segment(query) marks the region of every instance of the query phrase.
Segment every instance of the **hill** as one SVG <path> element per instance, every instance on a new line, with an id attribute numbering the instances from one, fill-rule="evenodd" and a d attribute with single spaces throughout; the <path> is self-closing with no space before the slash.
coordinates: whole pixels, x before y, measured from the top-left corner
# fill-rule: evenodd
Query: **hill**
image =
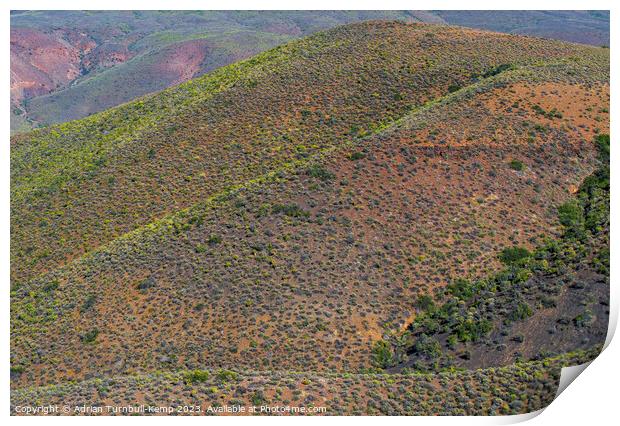
<path id="1" fill-rule="evenodd" d="M 34 128 L 84 117 L 201 75 L 219 67 L 241 60 L 290 40 L 342 24 L 373 19 L 395 19 L 406 21 L 451 24 L 511 33 L 525 34 L 598 45 L 609 45 L 609 13 L 581 11 L 434 11 L 193 11 L 14 11 L 11 15 L 11 128 L 13 132 L 22 132 Z"/>
<path id="2" fill-rule="evenodd" d="M 271 372 L 235 372 L 227 370 L 202 371 L 183 371 L 172 373 L 155 373 L 145 376 L 125 376 L 91 380 L 84 382 L 20 390 L 12 393 L 11 408 L 28 406 L 29 401 L 37 400 L 44 404 L 59 405 L 68 404 L 73 415 L 109 415 L 256 415 L 249 412 L 249 406 L 257 406 L 256 413 L 264 415 L 443 415 L 503 415 L 529 413 L 545 408 L 555 397 L 562 367 L 581 364 L 592 357 L 593 353 L 579 352 L 541 361 L 536 361 L 499 368 L 434 374 L 327 374 Z M 132 411 L 116 408 L 118 400 L 132 403 Z M 83 401 L 100 401 L 94 410 Z M 289 406 L 301 407 L 307 411 L 286 411 Z M 176 405 L 170 405 L 170 395 L 175 395 Z M 63 413 L 50 411 L 49 415 L 58 415 Z"/>
<path id="3" fill-rule="evenodd" d="M 442 26 L 375 22 L 344 26 L 287 44 L 178 86 L 84 119 L 13 137 L 12 142 L 12 259 L 11 341 L 13 388 L 87 380 L 76 392 L 92 392 L 92 379 L 167 371 L 229 369 L 241 373 L 310 371 L 319 376 L 410 368 L 428 375 L 450 367 L 451 352 L 483 351 L 502 330 L 494 323 L 471 322 L 476 339 L 464 338 L 448 347 L 450 333 L 439 333 L 430 353 L 438 349 L 447 356 L 434 363 L 413 364 L 423 336 L 414 334 L 425 315 L 419 301 L 424 295 L 441 307 L 456 279 L 485 282 L 503 271 L 500 253 L 515 246 L 532 252 L 564 237 L 569 224 L 558 211 L 590 186 L 581 184 L 606 164 L 598 152 L 609 131 L 609 49 Z M 490 357 L 484 367 L 504 366 L 509 376 L 514 362 L 529 362 L 536 380 L 516 378 L 515 386 L 534 386 L 532 407 L 549 400 L 549 388 L 540 388 L 535 382 L 555 369 L 536 374 L 539 360 L 554 356 L 538 341 L 539 334 L 516 329 L 508 338 L 523 334 L 522 356 Z M 555 342 L 560 353 L 598 348 L 604 335 L 606 309 L 592 308 L 598 319 L 578 321 L 586 330 L 573 333 L 571 321 Z M 541 306 L 527 293 L 535 284 L 514 287 L 534 314 L 556 319 L 568 299 L 598 304 L 607 298 L 600 283 L 609 273 L 599 268 L 583 279 L 598 288 L 595 301 L 582 291 Z M 572 273 L 563 266 L 549 276 L 526 271 L 517 276 L 561 289 Z M 522 268 L 538 268 L 540 256 L 521 256 Z M 564 266 L 587 260 L 580 249 Z M 520 413 L 531 405 L 515 404 L 501 410 Z M 385 393 L 402 413 L 408 403 Z M 598 262 L 604 263 L 606 241 L 603 237 Z M 588 209 L 607 202 L 587 202 Z M 458 368 L 479 368 L 462 362 Z M 460 406 L 462 410 L 493 410 Z M 587 345 L 574 336 L 588 337 Z"/>
<path id="4" fill-rule="evenodd" d="M 527 35 L 593 45 L 598 46 L 609 46 L 609 11 L 559 10 L 548 11 L 540 10 L 484 11 L 466 11 L 462 10 L 450 11 L 445 10 L 432 12 L 449 24 L 515 34 Z"/>
<path id="5" fill-rule="evenodd" d="M 290 40 L 324 29 L 352 22 L 371 19 L 391 19 L 414 20 L 418 13 L 381 11 L 260 12 L 255 11 L 23 11 L 11 14 L 11 75 L 12 131 L 23 132 L 35 127 L 81 118 L 204 74 L 214 69 L 249 57 Z"/>

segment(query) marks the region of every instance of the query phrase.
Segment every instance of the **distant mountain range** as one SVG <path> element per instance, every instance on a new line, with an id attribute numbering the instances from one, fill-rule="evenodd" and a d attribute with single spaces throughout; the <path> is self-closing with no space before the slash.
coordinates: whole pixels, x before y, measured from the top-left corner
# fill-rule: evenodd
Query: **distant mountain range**
<path id="1" fill-rule="evenodd" d="M 569 11 L 268 11 L 262 12 L 240 11 L 116 11 L 104 12 L 78 11 L 13 11 L 11 15 L 11 132 L 21 132 L 45 125 L 81 118 L 204 74 L 219 67 L 232 63 L 296 38 L 347 23 L 369 20 L 393 20 L 458 25 L 495 31 L 530 35 L 596 45 L 609 45 L 609 12 Z"/>

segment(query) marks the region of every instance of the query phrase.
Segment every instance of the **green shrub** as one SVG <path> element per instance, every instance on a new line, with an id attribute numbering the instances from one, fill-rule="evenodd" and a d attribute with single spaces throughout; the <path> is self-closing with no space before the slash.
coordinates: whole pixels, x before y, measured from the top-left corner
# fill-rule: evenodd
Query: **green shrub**
<path id="1" fill-rule="evenodd" d="M 609 162 L 610 154 L 610 138 L 609 134 L 600 134 L 596 136 L 595 141 L 602 161 Z"/>
<path id="2" fill-rule="evenodd" d="M 455 330 L 458 337 L 461 341 L 465 342 L 470 341 L 475 342 L 490 332 L 492 328 L 492 323 L 485 319 L 476 321 L 474 320 L 467 320 L 458 325 Z"/>
<path id="3" fill-rule="evenodd" d="M 511 169 L 518 171 L 522 171 L 524 168 L 524 164 L 523 162 L 519 160 L 514 159 L 510 161 L 509 165 Z"/>
<path id="4" fill-rule="evenodd" d="M 592 312 L 590 310 L 586 309 L 584 312 L 576 316 L 572 321 L 575 326 L 575 327 L 579 328 L 584 327 L 591 323 L 593 318 Z"/>
<path id="5" fill-rule="evenodd" d="M 265 401 L 265 397 L 264 393 L 260 390 L 257 390 L 251 397 L 251 401 L 254 406 L 258 406 L 262 405 Z"/>
<path id="6" fill-rule="evenodd" d="M 533 314 L 531 307 L 528 304 L 524 302 L 520 302 L 515 309 L 511 311 L 509 318 L 514 321 L 519 320 L 523 320 L 527 318 Z"/>
<path id="7" fill-rule="evenodd" d="M 419 354 L 428 358 L 433 359 L 440 357 L 442 353 L 441 346 L 439 342 L 435 339 L 426 335 L 427 334 L 422 334 L 416 341 L 413 347 L 415 353 Z"/>
<path id="8" fill-rule="evenodd" d="M 90 330 L 82 335 L 80 338 L 83 343 L 94 343 L 99 333 L 99 330 L 95 328 L 95 329 Z"/>
<path id="9" fill-rule="evenodd" d="M 227 382 L 231 381 L 239 379 L 238 378 L 238 373 L 229 370 L 225 370 L 221 369 L 223 370 L 219 370 L 216 377 L 222 382 Z"/>
<path id="10" fill-rule="evenodd" d="M 431 311 L 434 309 L 435 305 L 433 300 L 431 296 L 427 295 L 423 295 L 419 297 L 418 298 L 416 304 L 418 308 L 424 311 Z"/>
<path id="11" fill-rule="evenodd" d="M 309 217 L 310 213 L 302 209 L 298 206 L 294 204 L 277 204 L 272 207 L 272 212 L 276 214 L 282 213 L 288 216 L 293 217 Z"/>
<path id="12" fill-rule="evenodd" d="M 502 64 L 486 72 L 481 76 L 484 78 L 488 78 L 496 75 L 501 73 L 505 71 L 517 69 L 515 65 L 510 63 L 505 63 L 507 64 Z"/>
<path id="13" fill-rule="evenodd" d="M 44 285 L 43 290 L 46 292 L 51 292 L 59 288 L 59 281 L 57 280 L 52 280 L 52 281 Z"/>
<path id="14" fill-rule="evenodd" d="M 454 296 L 462 300 L 466 300 L 470 299 L 473 295 L 473 287 L 472 283 L 467 280 L 463 279 L 457 279 L 446 287 L 447 291 Z"/>
<path id="15" fill-rule="evenodd" d="M 96 297 L 94 294 L 90 294 L 84 302 L 81 308 L 81 311 L 84 312 L 88 311 L 90 309 L 95 305 L 96 301 Z"/>
<path id="16" fill-rule="evenodd" d="M 155 279 L 153 277 L 149 277 L 139 282 L 136 288 L 139 290 L 143 291 L 153 287 L 155 287 L 156 283 Z"/>
<path id="17" fill-rule="evenodd" d="M 581 234 L 584 228 L 584 218 L 583 211 L 577 200 L 571 200 L 558 207 L 558 215 L 560 223 L 567 228 L 567 231 L 574 234 Z"/>
<path id="18" fill-rule="evenodd" d="M 519 262 L 524 259 L 531 257 L 531 253 L 527 249 L 520 247 L 515 246 L 513 247 L 508 247 L 503 249 L 500 254 L 499 259 L 506 265 L 513 265 Z"/>
<path id="19" fill-rule="evenodd" d="M 187 384 L 202 383 L 208 380 L 209 376 L 209 372 L 204 370 L 192 370 L 194 371 L 187 372 L 184 376 L 184 382 Z"/>
<path id="20" fill-rule="evenodd" d="M 562 118 L 563 117 L 562 113 L 561 113 L 554 108 L 548 112 L 538 105 L 534 105 L 532 108 L 538 115 L 542 115 L 550 119 L 558 118 Z"/>
<path id="21" fill-rule="evenodd" d="M 329 181 L 334 179 L 335 175 L 321 165 L 315 164 L 317 165 L 313 165 L 307 169 L 307 174 L 312 177 L 317 178 L 323 181 Z"/>
<path id="22" fill-rule="evenodd" d="M 365 158 L 365 154 L 361 152 L 357 152 L 350 154 L 349 159 L 353 161 L 359 160 Z"/>
<path id="23" fill-rule="evenodd" d="M 11 365 L 10 370 L 11 373 L 14 374 L 20 374 L 24 372 L 25 371 L 25 367 L 22 365 Z"/>
<path id="24" fill-rule="evenodd" d="M 380 340 L 375 343 L 372 349 L 372 364 L 376 367 L 383 369 L 391 367 L 395 365 L 395 359 L 390 343 Z"/>
<path id="25" fill-rule="evenodd" d="M 450 93 L 453 93 L 461 89 L 461 85 L 457 83 L 453 83 L 455 84 L 451 84 L 448 88 L 448 92 Z"/>
<path id="26" fill-rule="evenodd" d="M 208 242 L 209 245 L 213 245 L 218 244 L 222 242 L 222 240 L 221 236 L 215 234 L 211 234 L 209 237 Z"/>

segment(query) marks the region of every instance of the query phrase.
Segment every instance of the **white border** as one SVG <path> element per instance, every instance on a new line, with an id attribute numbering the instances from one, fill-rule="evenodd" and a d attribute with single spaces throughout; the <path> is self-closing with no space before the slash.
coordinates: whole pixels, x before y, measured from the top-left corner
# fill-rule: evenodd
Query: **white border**
<path id="1" fill-rule="evenodd" d="M 0 200 L 2 204 L 0 237 L 0 267 L 3 295 L 0 299 L 0 309 L 2 313 L 2 333 L 5 344 L 0 346 L 4 365 L 0 390 L 4 402 L 3 415 L 9 416 L 9 324 L 10 312 L 8 295 L 10 262 L 9 251 L 10 232 L 9 181 L 10 177 L 9 146 L 9 91 L 10 85 L 9 10 L 81 9 L 102 10 L 125 10 L 129 9 L 148 10 L 160 9 L 255 10 L 373 10 L 377 9 L 410 10 L 435 10 L 439 9 L 466 10 L 611 10 L 611 44 L 612 65 L 618 59 L 615 50 L 618 40 L 616 12 L 620 9 L 618 1 L 533 0 L 509 1 L 471 0 L 464 2 L 456 0 L 407 2 L 402 0 L 371 1 L 367 0 L 347 1 L 329 0 L 275 0 L 259 2 L 238 0 L 217 1 L 167 0 L 103 0 L 80 1 L 6 0 L 1 4 L 3 45 L 2 66 L 4 101 L 1 105 L 0 116 L 3 123 L 2 131 L 5 136 L 0 148 L 1 168 Z M 603 353 L 547 408 L 530 421 L 533 425 L 552 424 L 608 424 L 619 415 L 618 404 L 620 346 L 615 338 Z M 400 424 L 450 424 L 469 425 L 514 423 L 533 417 L 533 415 L 507 417 L 392 417 L 388 421 Z M 291 418 L 261 417 L 244 418 L 240 417 L 194 418 L 190 417 L 118 417 L 119 422 L 147 421 L 159 424 L 168 423 L 173 419 L 190 422 L 229 423 L 236 424 L 248 422 L 263 424 L 290 422 Z M 619 262 L 617 234 L 612 224 L 611 235 L 611 324 L 616 325 L 618 317 L 618 290 L 615 284 Z M 50 418 L 10 417 L 9 421 L 18 424 L 40 421 L 49 424 L 84 422 L 84 418 L 79 419 L 66 417 Z M 364 424 L 384 420 L 371 417 L 324 417 L 317 421 L 333 424 L 350 421 Z M 612 188 L 618 188 L 620 151 L 612 147 L 611 155 L 612 173 Z M 611 206 L 612 223 L 620 210 L 618 197 L 612 197 Z M 612 66 L 611 83 L 613 89 L 617 81 L 618 66 Z M 612 115 L 618 102 L 617 91 L 611 92 Z M 318 418 L 294 418 L 299 423 L 316 422 Z M 611 137 L 617 133 L 616 119 L 611 119 Z M 93 422 L 110 422 L 108 418 L 93 418 Z"/>

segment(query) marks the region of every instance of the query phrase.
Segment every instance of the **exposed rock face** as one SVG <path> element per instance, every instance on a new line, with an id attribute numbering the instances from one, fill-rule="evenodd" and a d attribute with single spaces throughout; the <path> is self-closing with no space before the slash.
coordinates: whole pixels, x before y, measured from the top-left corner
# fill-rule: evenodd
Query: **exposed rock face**
<path id="1" fill-rule="evenodd" d="M 23 28 L 11 29 L 11 97 L 14 102 L 48 93 L 57 88 L 64 86 L 80 75 L 81 50 L 63 38 L 60 32 L 55 32 L 47 34 L 40 31 Z M 83 48 L 89 48 L 88 43 L 80 43 Z"/>
<path id="2" fill-rule="evenodd" d="M 126 44 L 116 43 L 98 43 L 85 32 L 68 29 L 53 30 L 49 32 L 27 28 L 13 28 L 11 32 L 11 102 L 16 105 L 23 100 L 43 95 L 65 88 L 78 78 L 95 68 L 106 68 L 127 61 L 131 56 Z"/>

